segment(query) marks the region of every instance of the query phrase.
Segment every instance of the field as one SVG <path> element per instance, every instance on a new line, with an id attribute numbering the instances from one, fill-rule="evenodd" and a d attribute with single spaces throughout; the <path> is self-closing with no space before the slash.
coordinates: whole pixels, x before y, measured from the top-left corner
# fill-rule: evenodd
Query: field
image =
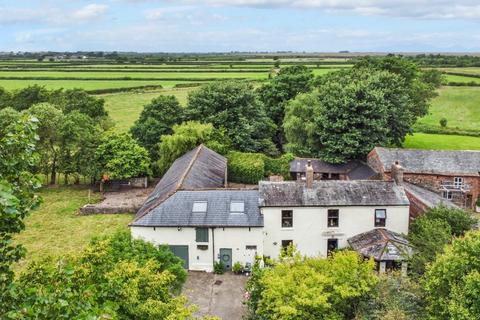
<path id="1" fill-rule="evenodd" d="M 476 130 L 480 131 L 480 87 L 444 87 L 439 90 L 439 96 L 434 99 L 428 115 L 418 121 L 420 124 L 438 127 L 441 118 L 446 118 L 448 121 L 448 127 L 455 128 L 459 128 L 469 130 Z"/>
<path id="2" fill-rule="evenodd" d="M 418 149 L 447 150 L 480 150 L 480 137 L 452 135 L 431 134 L 421 133 L 416 133 L 412 136 L 407 136 L 404 146 L 406 148 Z"/>
<path id="3" fill-rule="evenodd" d="M 39 193 L 43 200 L 40 208 L 32 212 L 26 220 L 26 230 L 14 238 L 16 242 L 24 245 L 27 250 L 27 256 L 16 267 L 16 271 L 21 271 L 29 262 L 49 256 L 58 256 L 78 252 L 94 237 L 113 233 L 118 230 L 127 229 L 127 225 L 133 219 L 133 215 L 126 214 L 112 215 L 97 215 L 81 216 L 77 215 L 77 211 L 80 207 L 88 202 L 88 189 L 81 187 L 59 187 L 57 188 L 43 188 Z M 93 194 L 92 201 L 99 200 L 99 194 Z"/>

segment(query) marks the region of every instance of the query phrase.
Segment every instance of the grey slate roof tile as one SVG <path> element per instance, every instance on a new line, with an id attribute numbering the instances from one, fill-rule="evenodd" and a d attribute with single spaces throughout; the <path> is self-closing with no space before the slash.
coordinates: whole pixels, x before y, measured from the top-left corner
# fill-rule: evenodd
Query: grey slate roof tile
<path id="1" fill-rule="evenodd" d="M 305 183 L 297 182 L 273 182 L 263 181 L 259 183 L 260 206 L 265 207 L 277 207 L 282 206 L 286 207 L 307 206 L 345 206 L 394 205 L 405 206 L 410 204 L 402 187 L 399 187 L 392 181 L 360 180 L 351 181 L 333 180 L 325 181 L 314 181 L 311 189 L 306 187 Z"/>
<path id="2" fill-rule="evenodd" d="M 375 147 L 375 150 L 386 172 L 390 172 L 391 164 L 398 160 L 407 173 L 427 173 L 455 175 L 453 174 L 464 175 L 480 176 L 480 151 L 465 151 L 461 150 L 457 151 L 449 150 L 425 150 L 403 149 Z"/>
<path id="3" fill-rule="evenodd" d="M 131 224 L 132 226 L 161 227 L 191 227 L 195 226 L 204 227 L 263 227 L 263 217 L 260 213 L 258 205 L 258 190 L 234 189 L 218 189 L 214 190 L 179 190 L 146 215 L 135 221 Z M 207 201 L 207 213 L 193 213 L 192 210 L 194 201 Z M 230 201 L 244 201 L 244 213 L 230 213 Z"/>
<path id="4" fill-rule="evenodd" d="M 389 260 L 400 261 L 406 259 L 411 255 L 412 251 L 408 243 L 408 240 L 402 236 L 402 235 L 386 229 L 378 228 L 353 236 L 347 240 L 352 249 L 356 251 L 360 254 L 366 257 L 372 257 L 377 261 L 384 261 Z"/>
<path id="5" fill-rule="evenodd" d="M 376 175 L 376 172 L 366 164 L 358 160 L 351 160 L 346 163 L 342 164 L 334 164 L 328 163 L 322 160 L 313 158 L 296 158 L 290 162 L 290 173 L 306 173 L 306 166 L 309 160 L 310 161 L 315 173 L 322 173 L 343 174 L 347 175 L 350 180 L 363 180 L 371 178 Z"/>
<path id="6" fill-rule="evenodd" d="M 412 194 L 417 198 L 421 200 L 424 204 L 431 208 L 441 206 L 452 208 L 459 209 L 459 207 L 450 201 L 443 198 L 438 194 L 429 190 L 413 184 L 405 182 L 403 182 L 403 187 L 404 185 L 405 190 Z"/>

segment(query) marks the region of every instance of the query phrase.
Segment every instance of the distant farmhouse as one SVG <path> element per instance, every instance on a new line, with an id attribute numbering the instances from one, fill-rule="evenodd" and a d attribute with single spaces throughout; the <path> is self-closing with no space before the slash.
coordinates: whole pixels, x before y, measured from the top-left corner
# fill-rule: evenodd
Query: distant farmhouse
<path id="1" fill-rule="evenodd" d="M 268 256 L 275 259 L 290 244 L 294 244 L 302 254 L 326 256 L 331 251 L 349 246 L 349 242 L 356 243 L 355 239 L 370 239 L 370 244 L 378 241 L 375 229 L 383 229 L 387 235 L 394 235 L 400 243 L 407 243 L 402 234 L 408 233 L 409 215 L 409 201 L 403 189 L 393 181 L 365 180 L 330 180 L 336 176 L 330 176 L 328 181 L 315 180 L 314 168 L 308 160 L 305 166 L 305 179 L 294 181 L 277 182 L 261 181 L 256 189 L 228 189 L 227 176 L 227 159 L 201 145 L 176 160 L 160 181 L 130 225 L 132 234 L 136 238 L 141 238 L 159 245 L 164 244 L 169 245 L 173 252 L 185 261 L 185 268 L 192 270 L 213 271 L 214 263 L 221 260 L 230 271 L 234 263 L 253 264 L 255 256 Z M 372 251 L 358 251 L 366 256 L 375 258 L 381 271 L 391 267 L 400 267 L 409 252 L 399 244 L 396 253 L 381 256 Z M 369 178 L 374 172 L 364 164 L 360 164 Z M 355 163 L 347 173 L 359 166 Z M 388 239 L 381 243 L 387 245 Z"/>

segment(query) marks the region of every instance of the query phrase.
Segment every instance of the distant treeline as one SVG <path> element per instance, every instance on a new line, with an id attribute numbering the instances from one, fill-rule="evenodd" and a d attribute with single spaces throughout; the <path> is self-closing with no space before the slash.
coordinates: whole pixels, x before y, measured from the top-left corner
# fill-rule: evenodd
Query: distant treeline
<path id="1" fill-rule="evenodd" d="M 412 60 L 416 62 L 422 66 L 450 67 L 480 67 L 480 56 L 466 55 L 461 55 L 457 56 L 455 55 L 427 54 L 422 54 L 414 56 L 406 56 L 406 58 Z"/>
<path id="2" fill-rule="evenodd" d="M 144 77 L 146 78 L 124 77 L 62 77 L 55 77 L 39 76 L 15 77 L 1 77 L 0 75 L 0 80 L 68 80 L 91 81 L 122 81 L 126 80 L 145 81 L 199 81 L 204 82 L 222 80 L 246 80 L 242 77 L 224 78 L 188 78 L 184 77 L 180 78 L 152 78 Z"/>

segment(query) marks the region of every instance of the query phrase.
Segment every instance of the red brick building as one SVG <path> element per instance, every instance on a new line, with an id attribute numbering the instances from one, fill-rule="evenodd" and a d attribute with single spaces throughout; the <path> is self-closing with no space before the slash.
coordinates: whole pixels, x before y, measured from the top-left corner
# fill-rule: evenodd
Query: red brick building
<path id="1" fill-rule="evenodd" d="M 434 150 L 419 150 L 387 148 L 376 147 L 369 153 L 367 162 L 370 167 L 377 171 L 384 180 L 388 180 L 392 179 L 391 167 L 397 161 L 404 168 L 403 176 L 403 180 L 413 185 L 422 187 L 431 191 L 461 207 L 475 209 L 475 205 L 479 197 L 480 187 L 480 151 L 456 151 Z"/>

